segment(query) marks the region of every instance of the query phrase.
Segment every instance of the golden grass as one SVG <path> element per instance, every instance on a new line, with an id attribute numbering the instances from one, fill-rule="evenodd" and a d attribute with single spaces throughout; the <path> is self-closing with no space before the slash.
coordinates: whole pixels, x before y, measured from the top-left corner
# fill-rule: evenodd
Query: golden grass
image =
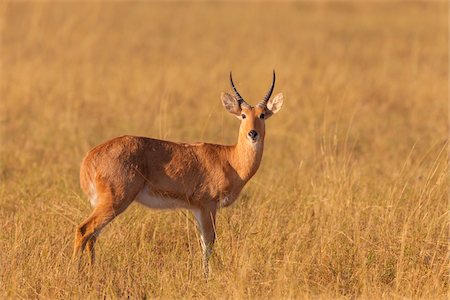
<path id="1" fill-rule="evenodd" d="M 297 3 L 213 3 L 52 3 L 8 3 L 2 7 L 1 81 L 0 292 L 0 298 L 147 298 L 151 297 L 182 298 L 446 298 L 448 289 L 448 182 L 447 133 L 448 60 L 447 27 L 448 7 L 447 3 Z M 210 282 L 203 281 L 199 241 L 191 216 L 184 212 L 156 212 L 134 205 L 105 229 L 97 245 L 97 265 L 80 273 L 70 261 L 74 229 L 90 212 L 90 205 L 78 186 L 78 169 L 83 155 L 92 147 L 112 137 L 125 134 L 143 135 L 181 141 L 235 142 L 238 123 L 221 108 L 219 92 L 229 90 L 228 73 L 231 68 L 240 91 L 249 102 L 258 102 L 270 84 L 272 67 L 276 69 L 278 78 L 275 92 L 285 93 L 285 107 L 268 122 L 266 147 L 261 168 L 232 207 L 218 213 L 218 237 Z"/>

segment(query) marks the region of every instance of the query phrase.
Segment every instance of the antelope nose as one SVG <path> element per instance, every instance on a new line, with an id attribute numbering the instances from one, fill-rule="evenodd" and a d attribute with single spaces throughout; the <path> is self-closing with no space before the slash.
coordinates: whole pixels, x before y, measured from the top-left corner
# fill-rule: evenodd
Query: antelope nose
<path id="1" fill-rule="evenodd" d="M 253 139 L 255 139 L 256 138 L 258 134 L 255 130 L 251 130 L 248 134 L 250 138 L 251 137 Z"/>

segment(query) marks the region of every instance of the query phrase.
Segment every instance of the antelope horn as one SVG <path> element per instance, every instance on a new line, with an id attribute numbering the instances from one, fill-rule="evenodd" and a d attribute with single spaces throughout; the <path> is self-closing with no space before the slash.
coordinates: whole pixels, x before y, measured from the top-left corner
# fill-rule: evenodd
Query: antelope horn
<path id="1" fill-rule="evenodd" d="M 259 104 L 258 102 L 258 106 L 262 107 L 266 107 L 267 103 L 271 96 L 275 85 L 275 72 L 273 69 L 273 80 L 272 84 L 267 93 L 263 99 Z"/>
<path id="2" fill-rule="evenodd" d="M 232 72 L 230 70 L 230 82 L 233 90 L 238 102 L 239 106 L 240 106 L 245 103 L 246 104 L 247 104 L 240 94 L 239 93 L 236 88 L 233 82 L 232 76 Z"/>

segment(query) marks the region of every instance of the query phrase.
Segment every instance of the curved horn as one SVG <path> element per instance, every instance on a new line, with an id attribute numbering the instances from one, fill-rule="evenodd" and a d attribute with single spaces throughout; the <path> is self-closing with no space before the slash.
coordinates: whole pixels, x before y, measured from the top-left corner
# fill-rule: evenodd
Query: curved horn
<path id="1" fill-rule="evenodd" d="M 257 106 L 266 107 L 267 103 L 267 102 L 272 94 L 275 84 L 275 72 L 273 69 L 273 79 L 272 84 L 267 93 L 263 99 Z"/>
<path id="2" fill-rule="evenodd" d="M 236 96 L 239 105 L 240 107 L 243 103 L 247 103 L 245 101 L 239 93 L 236 88 L 233 82 L 232 76 L 232 72 L 230 70 L 230 80 L 231 86 Z"/>

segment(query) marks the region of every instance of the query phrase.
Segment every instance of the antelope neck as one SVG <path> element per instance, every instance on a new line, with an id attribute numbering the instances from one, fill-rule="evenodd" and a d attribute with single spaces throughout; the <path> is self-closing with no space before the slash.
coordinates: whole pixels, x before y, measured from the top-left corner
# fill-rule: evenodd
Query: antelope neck
<path id="1" fill-rule="evenodd" d="M 236 171 L 241 179 L 246 182 L 255 174 L 259 167 L 262 157 L 263 150 L 264 146 L 264 136 L 260 137 L 260 140 L 255 144 L 251 144 L 250 142 L 244 134 L 239 134 L 238 140 L 237 144 L 231 147 L 229 157 L 229 161 L 231 165 Z"/>

